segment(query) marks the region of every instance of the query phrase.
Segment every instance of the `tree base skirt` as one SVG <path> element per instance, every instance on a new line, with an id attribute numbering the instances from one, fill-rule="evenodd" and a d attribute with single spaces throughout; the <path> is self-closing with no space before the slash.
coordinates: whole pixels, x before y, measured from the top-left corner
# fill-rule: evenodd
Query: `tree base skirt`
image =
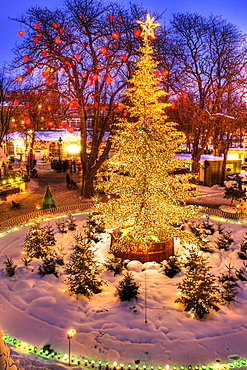
<path id="1" fill-rule="evenodd" d="M 162 262 L 163 260 L 167 260 L 170 256 L 174 255 L 174 238 L 171 238 L 163 242 L 158 242 L 150 243 L 150 247 L 147 252 L 141 250 L 137 250 L 133 251 L 131 249 L 127 251 L 113 251 L 114 256 L 123 260 L 127 259 L 132 260 L 137 260 L 142 263 L 149 262 Z M 119 229 L 115 229 L 111 234 L 111 247 L 115 244 L 116 238 L 117 233 L 119 233 Z"/>

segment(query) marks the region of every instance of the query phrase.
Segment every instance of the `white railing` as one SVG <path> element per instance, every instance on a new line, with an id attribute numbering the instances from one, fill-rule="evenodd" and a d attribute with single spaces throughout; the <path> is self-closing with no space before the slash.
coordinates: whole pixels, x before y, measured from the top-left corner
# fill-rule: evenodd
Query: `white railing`
<path id="1" fill-rule="evenodd" d="M 79 204 L 61 206 L 48 209 L 40 210 L 31 213 L 25 214 L 3 221 L 0 222 L 0 230 L 2 230 L 10 228 L 21 225 L 27 223 L 31 220 L 44 216 L 51 215 L 57 215 L 65 213 L 65 211 L 68 215 L 69 213 L 85 211 L 89 210 L 93 204 L 93 202 L 87 202 L 83 203 L 77 203 Z"/>

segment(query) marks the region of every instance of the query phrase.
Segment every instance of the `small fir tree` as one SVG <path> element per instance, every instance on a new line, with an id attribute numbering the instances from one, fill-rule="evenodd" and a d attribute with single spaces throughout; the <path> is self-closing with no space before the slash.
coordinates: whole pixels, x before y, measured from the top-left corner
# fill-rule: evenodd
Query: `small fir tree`
<path id="1" fill-rule="evenodd" d="M 46 275 L 52 274 L 56 277 L 58 278 L 59 277 L 59 273 L 57 269 L 57 261 L 56 257 L 52 256 L 43 258 L 42 265 L 39 265 L 38 270 L 38 272 L 42 277 Z"/>
<path id="2" fill-rule="evenodd" d="M 217 244 L 218 249 L 221 250 L 229 251 L 229 249 L 234 240 L 232 237 L 232 232 L 230 231 L 226 231 L 222 233 L 218 239 Z"/>
<path id="3" fill-rule="evenodd" d="M 52 226 L 46 225 L 48 226 L 41 227 L 40 222 L 35 222 L 29 229 L 26 236 L 24 243 L 24 250 L 28 258 L 40 258 L 42 259 L 48 256 L 54 255 L 55 253 L 54 247 L 56 243 L 54 232 L 51 227 Z"/>
<path id="4" fill-rule="evenodd" d="M 127 272 L 125 275 L 123 280 L 121 281 L 120 282 L 117 287 L 117 292 L 119 297 L 121 301 L 129 301 L 132 299 L 137 299 L 138 295 L 140 294 L 139 291 L 139 286 L 134 280 L 133 275 L 131 272 Z"/>
<path id="5" fill-rule="evenodd" d="M 73 252 L 71 256 L 71 260 L 66 267 L 66 271 L 69 275 L 67 282 L 71 293 L 77 295 L 81 294 L 89 298 L 93 295 L 101 292 L 102 290 L 103 280 L 97 279 L 96 277 L 100 272 L 100 268 L 98 264 L 95 260 L 95 256 L 93 252 L 89 243 L 87 243 L 85 238 L 80 234 L 79 234 L 74 237 L 75 241 L 73 247 Z"/>
<path id="6" fill-rule="evenodd" d="M 66 222 L 64 221 L 57 221 L 56 224 L 60 233 L 67 233 L 66 224 Z"/>
<path id="7" fill-rule="evenodd" d="M 68 217 L 67 222 L 66 220 L 67 224 L 68 230 L 72 231 L 76 230 L 77 224 L 76 226 L 76 221 L 75 217 L 71 214 L 69 214 Z"/>
<path id="8" fill-rule="evenodd" d="M 246 191 L 243 187 L 242 185 L 242 181 L 241 177 L 237 176 L 235 180 L 236 181 L 226 181 L 225 184 L 226 185 L 225 190 L 224 198 L 228 199 L 232 200 L 231 201 L 230 205 L 232 206 L 234 200 L 238 200 L 242 199 L 246 197 Z"/>
<path id="9" fill-rule="evenodd" d="M 247 281 L 247 278 L 245 276 L 247 265 L 246 261 L 245 263 L 244 261 L 243 264 L 239 269 L 235 269 L 235 274 L 238 280 L 243 281 Z"/>
<path id="10" fill-rule="evenodd" d="M 246 260 L 247 258 L 247 233 L 245 233 L 245 234 L 242 241 L 240 245 L 240 251 L 238 252 L 239 258 L 244 259 L 242 260 Z"/>
<path id="11" fill-rule="evenodd" d="M 218 304 L 221 300 L 220 294 L 220 290 L 218 286 L 216 277 L 210 273 L 211 266 L 208 265 L 208 260 L 201 255 L 198 251 L 198 259 L 196 263 L 194 255 L 193 260 L 193 269 L 190 265 L 188 260 L 187 266 L 188 264 L 188 269 L 182 282 L 178 284 L 178 288 L 180 292 L 180 297 L 176 299 L 175 303 L 181 303 L 183 306 L 185 311 L 190 313 L 193 318 L 195 316 L 201 319 L 208 315 L 212 309 L 218 311 L 219 309 Z"/>
<path id="12" fill-rule="evenodd" d="M 222 273 L 219 277 L 219 281 L 221 284 L 221 292 L 222 300 L 227 303 L 229 303 L 235 301 L 235 298 L 238 293 L 238 291 L 236 290 L 238 286 L 237 281 L 238 280 L 233 271 L 234 267 L 230 264 L 226 266 L 227 270 L 227 273 Z"/>
<path id="13" fill-rule="evenodd" d="M 217 225 L 217 230 L 219 234 L 222 234 L 224 230 L 224 228 L 220 222 L 218 222 Z"/>
<path id="14" fill-rule="evenodd" d="M 110 225 L 118 225 L 121 229 L 125 229 L 121 237 L 114 242 L 113 249 L 124 251 L 140 249 L 146 251 L 154 241 L 163 241 L 176 236 L 185 241 L 195 242 L 193 235 L 187 231 L 176 227 L 181 221 L 198 216 L 198 207 L 188 206 L 186 202 L 190 197 L 190 192 L 180 177 L 187 175 L 174 175 L 179 163 L 173 159 L 175 154 L 185 139 L 184 135 L 176 129 L 176 124 L 168 121 L 165 111 L 170 104 L 166 102 L 166 94 L 161 84 L 162 76 L 157 77 L 158 63 L 153 59 L 154 50 L 150 43 L 150 36 L 154 37 L 154 29 L 158 26 L 148 13 L 145 22 L 137 21 L 142 27 L 141 37 L 144 42 L 138 51 L 140 58 L 135 63 L 137 67 L 129 82 L 129 87 L 124 93 L 128 102 L 126 109 L 128 115 L 119 120 L 116 134 L 114 138 L 114 147 L 117 151 L 108 163 L 109 180 L 102 183 L 102 190 L 109 195 L 113 195 L 109 201 L 97 205 L 96 209 L 104 215 L 106 223 Z"/>
<path id="15" fill-rule="evenodd" d="M 5 266 L 5 273 L 8 277 L 12 277 L 12 276 L 16 275 L 16 271 L 17 265 L 16 266 L 11 256 L 9 259 L 5 254 L 6 259 L 7 260 L 3 262 Z"/>
<path id="16" fill-rule="evenodd" d="M 114 272 L 114 276 L 119 275 L 121 274 L 124 268 L 124 261 L 120 258 L 118 258 L 115 256 L 111 258 L 110 257 L 106 259 L 105 263 L 104 264 L 106 268 L 108 271 L 112 271 Z"/>
<path id="17" fill-rule="evenodd" d="M 207 220 L 202 223 L 201 226 L 204 231 L 205 229 L 204 233 L 206 233 L 208 235 L 213 235 L 215 231 L 214 226 L 214 224 L 213 223 L 209 221 L 209 217 L 207 217 Z"/>
<path id="18" fill-rule="evenodd" d="M 175 256 L 171 256 L 163 263 L 164 271 L 165 275 L 169 277 L 170 278 L 172 278 L 181 271 L 181 265 L 180 256 L 174 255 Z"/>
<path id="19" fill-rule="evenodd" d="M 90 212 L 86 221 L 85 230 L 86 239 L 87 243 L 91 244 L 91 242 L 98 243 L 101 239 L 100 234 L 105 233 L 105 223 L 104 223 L 102 215 L 96 212 L 92 212 L 91 214 Z"/>

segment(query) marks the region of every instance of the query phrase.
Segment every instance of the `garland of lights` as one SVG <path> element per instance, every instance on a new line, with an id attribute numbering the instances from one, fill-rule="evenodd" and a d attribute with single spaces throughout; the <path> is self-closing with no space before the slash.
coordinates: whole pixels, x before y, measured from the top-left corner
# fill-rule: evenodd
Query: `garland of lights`
<path id="1" fill-rule="evenodd" d="M 38 348 L 31 345 L 23 342 L 5 334 L 3 334 L 3 340 L 6 342 L 11 344 L 20 349 L 25 351 L 34 353 L 40 356 L 48 357 L 48 355 L 51 359 L 55 359 L 64 363 L 70 362 L 76 365 L 84 364 L 84 366 L 91 366 L 92 368 L 96 367 L 101 370 L 103 365 L 106 370 L 110 370 L 111 367 L 114 370 L 134 369 L 138 370 L 141 369 L 145 370 L 149 368 L 152 370 L 156 369 L 154 365 L 150 365 L 149 367 L 144 363 L 141 367 L 137 364 L 132 365 L 130 362 L 126 365 L 122 362 L 118 364 L 115 360 L 111 366 L 109 361 L 105 361 L 99 360 L 97 361 L 79 357 L 75 358 L 74 354 L 70 357 L 66 354 L 57 353 L 54 351 L 45 350 L 42 348 L 38 349 Z M 225 370 L 247 366 L 247 359 L 242 359 L 240 360 L 233 361 L 226 363 L 221 364 L 219 363 L 206 365 L 204 364 L 200 366 L 195 364 L 194 368 L 196 370 L 217 370 L 221 369 Z M 166 370 L 193 370 L 193 365 L 183 366 L 185 365 L 177 366 L 175 365 L 171 366 L 167 364 L 164 367 L 159 364 L 156 368 L 159 370 L 165 369 Z"/>

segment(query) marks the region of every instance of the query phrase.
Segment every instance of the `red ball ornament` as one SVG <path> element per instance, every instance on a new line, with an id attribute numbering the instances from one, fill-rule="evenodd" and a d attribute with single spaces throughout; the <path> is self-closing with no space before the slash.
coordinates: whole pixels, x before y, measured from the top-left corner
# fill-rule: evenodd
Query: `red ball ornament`
<path id="1" fill-rule="evenodd" d="M 28 59 L 28 56 L 24 56 L 21 58 L 25 61 L 29 60 Z"/>
<path id="2" fill-rule="evenodd" d="M 136 37 L 139 37 L 141 34 L 141 30 L 137 29 L 136 28 L 133 32 Z"/>
<path id="3" fill-rule="evenodd" d="M 116 32 L 112 32 L 112 36 L 114 39 L 118 39 L 120 35 L 120 34 Z"/>
<path id="4" fill-rule="evenodd" d="M 45 50 L 44 50 L 41 52 L 42 56 L 45 56 L 43 57 L 47 56 L 48 52 Z"/>
<path id="5" fill-rule="evenodd" d="M 33 26 L 37 29 L 40 29 L 40 23 L 37 23 Z"/>
<path id="6" fill-rule="evenodd" d="M 18 31 L 18 34 L 21 36 L 23 36 L 25 32 L 23 30 L 19 30 L 21 31 Z"/>
<path id="7" fill-rule="evenodd" d="M 61 41 L 60 37 L 56 37 L 54 40 L 56 44 L 60 44 L 61 42 Z"/>

